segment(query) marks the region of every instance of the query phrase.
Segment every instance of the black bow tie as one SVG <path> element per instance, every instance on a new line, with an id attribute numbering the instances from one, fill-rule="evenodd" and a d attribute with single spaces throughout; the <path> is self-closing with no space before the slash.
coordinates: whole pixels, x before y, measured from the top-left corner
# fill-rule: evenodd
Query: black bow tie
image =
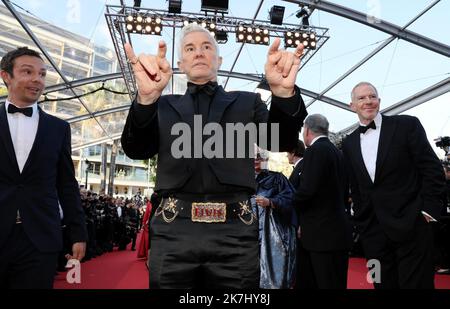
<path id="1" fill-rule="evenodd" d="M 217 82 L 211 81 L 210 81 L 205 84 L 201 85 L 193 84 L 195 83 L 188 82 L 187 86 L 190 94 L 196 94 L 200 92 L 203 92 L 210 96 L 214 95 L 215 92 L 218 86 Z"/>
<path id="2" fill-rule="evenodd" d="M 360 124 L 359 129 L 360 133 L 365 134 L 368 129 L 371 128 L 374 130 L 376 129 L 376 126 L 374 121 L 373 120 L 366 126 L 361 126 Z"/>
<path id="3" fill-rule="evenodd" d="M 15 105 L 9 104 L 8 109 L 8 113 L 14 114 L 15 113 L 21 113 L 28 117 L 31 117 L 33 113 L 33 109 L 32 107 L 20 108 L 16 107 Z"/>

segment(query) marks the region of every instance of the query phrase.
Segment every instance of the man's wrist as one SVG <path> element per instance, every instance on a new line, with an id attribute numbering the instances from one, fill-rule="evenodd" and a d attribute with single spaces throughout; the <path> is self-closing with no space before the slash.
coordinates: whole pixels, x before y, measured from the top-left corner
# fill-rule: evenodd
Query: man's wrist
<path id="1" fill-rule="evenodd" d="M 295 94 L 295 89 L 294 87 L 291 89 L 272 89 L 272 95 L 275 96 L 282 98 L 290 98 L 294 96 Z"/>
<path id="2" fill-rule="evenodd" d="M 136 101 L 138 104 L 145 105 L 150 105 L 156 102 L 161 95 L 160 93 L 157 97 L 153 96 L 142 96 L 138 93 L 136 97 Z"/>

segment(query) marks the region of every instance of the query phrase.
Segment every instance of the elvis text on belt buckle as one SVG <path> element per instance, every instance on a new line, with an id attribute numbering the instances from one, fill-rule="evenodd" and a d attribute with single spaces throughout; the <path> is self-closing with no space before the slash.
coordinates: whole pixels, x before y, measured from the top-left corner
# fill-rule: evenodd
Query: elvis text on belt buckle
<path id="1" fill-rule="evenodd" d="M 212 223 L 226 222 L 226 203 L 219 203 L 205 202 L 201 203 L 193 202 L 191 209 L 191 219 L 193 222 Z"/>

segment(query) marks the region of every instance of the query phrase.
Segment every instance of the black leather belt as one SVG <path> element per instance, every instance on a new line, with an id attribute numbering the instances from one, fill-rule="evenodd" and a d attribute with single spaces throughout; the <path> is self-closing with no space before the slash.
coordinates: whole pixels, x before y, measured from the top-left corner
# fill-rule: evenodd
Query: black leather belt
<path id="1" fill-rule="evenodd" d="M 216 198 L 212 201 L 206 201 L 203 199 L 199 201 L 184 200 L 175 197 L 163 198 L 155 213 L 155 216 L 161 216 L 165 222 L 170 223 L 178 217 L 181 218 L 190 218 L 193 222 L 204 223 L 224 223 L 228 220 L 239 218 L 244 223 L 250 225 L 255 221 L 256 217 L 252 210 L 249 196 L 240 196 L 245 198 L 235 202 L 228 202 L 222 201 Z"/>

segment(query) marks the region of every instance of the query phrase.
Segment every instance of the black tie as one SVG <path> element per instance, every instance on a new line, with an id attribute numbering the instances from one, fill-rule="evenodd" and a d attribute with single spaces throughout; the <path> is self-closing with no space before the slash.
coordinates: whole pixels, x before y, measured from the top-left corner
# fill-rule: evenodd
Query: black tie
<path id="1" fill-rule="evenodd" d="M 376 129 L 376 126 L 374 121 L 372 119 L 372 123 L 371 121 L 367 126 L 361 126 L 360 124 L 359 129 L 359 130 L 361 134 L 365 134 L 368 129 L 371 128 L 374 130 Z"/>
<path id="2" fill-rule="evenodd" d="M 21 113 L 28 117 L 31 117 L 33 113 L 33 111 L 32 107 L 20 108 L 19 108 L 12 104 L 9 104 L 8 109 L 8 113 L 14 114 L 15 113 Z"/>
<path id="3" fill-rule="evenodd" d="M 218 86 L 217 82 L 211 81 L 210 81 L 205 84 L 201 85 L 198 85 L 190 82 L 189 81 L 187 85 L 189 93 L 194 95 L 200 92 L 203 92 L 210 96 L 211 96 L 215 93 L 216 89 Z"/>

